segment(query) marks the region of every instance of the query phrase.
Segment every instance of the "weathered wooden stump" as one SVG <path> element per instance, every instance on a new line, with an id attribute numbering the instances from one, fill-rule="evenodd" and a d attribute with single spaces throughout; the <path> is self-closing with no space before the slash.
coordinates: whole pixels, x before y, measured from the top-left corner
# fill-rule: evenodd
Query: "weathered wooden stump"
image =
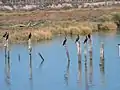
<path id="1" fill-rule="evenodd" d="M 80 64 L 81 62 L 81 52 L 80 41 L 76 42 L 77 49 L 78 61 Z"/>
<path id="2" fill-rule="evenodd" d="M 32 53 L 31 40 L 31 39 L 28 40 L 28 44 L 29 56 L 29 65 L 30 75 L 30 79 L 32 79 L 32 54 L 30 53 Z"/>
<path id="3" fill-rule="evenodd" d="M 10 53 L 9 46 L 9 42 L 7 38 L 7 44 L 6 42 L 7 48 L 7 55 L 8 53 L 7 57 L 8 61 L 7 62 L 8 65 L 7 70 L 8 68 L 7 73 L 7 77 L 10 78 Z"/>
<path id="4" fill-rule="evenodd" d="M 101 42 L 100 55 L 100 64 L 101 66 L 104 62 L 104 44 L 105 43 Z"/>

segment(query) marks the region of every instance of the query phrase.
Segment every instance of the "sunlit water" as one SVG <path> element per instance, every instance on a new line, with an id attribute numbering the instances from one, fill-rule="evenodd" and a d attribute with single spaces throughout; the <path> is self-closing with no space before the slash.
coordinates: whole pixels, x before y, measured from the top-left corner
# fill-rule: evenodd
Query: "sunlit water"
<path id="1" fill-rule="evenodd" d="M 62 40 L 63 42 L 64 37 L 57 37 L 50 41 L 38 43 L 33 45 L 32 56 L 32 68 L 33 72 L 32 80 L 29 80 L 30 75 L 29 72 L 29 57 L 28 52 L 27 45 L 12 45 L 10 49 L 11 49 L 10 57 L 11 63 L 11 68 L 10 79 L 9 84 L 6 78 L 5 71 L 4 66 L 5 68 L 4 59 L 4 49 L 0 49 L 0 90 L 119 90 L 120 88 L 120 58 L 118 55 L 118 49 L 117 44 L 120 43 L 120 35 L 111 35 L 95 34 L 92 36 L 93 44 L 93 56 L 92 60 L 93 64 L 91 65 L 90 66 L 89 53 L 87 53 L 87 71 L 85 71 L 85 61 L 84 63 L 85 58 L 83 54 L 82 55 L 82 62 L 79 66 L 78 61 L 77 50 L 75 42 L 74 43 L 76 37 L 70 38 L 72 37 L 68 37 L 68 41 L 67 44 L 70 56 L 70 65 L 68 62 L 66 54 L 65 49 L 62 45 Z M 100 42 L 103 41 L 104 43 L 105 59 L 105 63 L 104 70 L 100 70 L 100 65 L 99 67 L 100 59 Z M 38 55 L 39 51 L 41 53 L 45 60 L 40 66 L 40 64 L 42 60 Z M 81 37 L 81 42 L 82 43 L 85 37 Z M 18 58 L 18 54 L 20 54 L 20 63 L 18 59 Z M 82 54 L 83 52 L 83 44 L 80 45 L 82 46 Z M 68 79 L 66 76 L 68 73 Z M 93 70 L 90 69 L 93 68 Z"/>

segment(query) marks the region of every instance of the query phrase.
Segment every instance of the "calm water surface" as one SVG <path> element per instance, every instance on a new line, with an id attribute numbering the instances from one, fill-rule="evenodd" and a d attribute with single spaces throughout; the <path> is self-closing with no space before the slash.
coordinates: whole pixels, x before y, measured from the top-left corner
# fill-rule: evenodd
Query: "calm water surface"
<path id="1" fill-rule="evenodd" d="M 85 59 L 83 53 L 82 56 L 82 61 L 81 66 L 78 62 L 77 50 L 76 46 L 74 42 L 76 37 L 68 37 L 68 41 L 67 43 L 70 56 L 70 62 L 69 64 L 66 55 L 65 49 L 62 45 L 62 40 L 63 42 L 64 37 L 57 37 L 50 41 L 38 43 L 33 45 L 32 57 L 32 61 L 33 75 L 32 80 L 29 80 L 29 57 L 27 47 L 26 45 L 12 45 L 11 48 L 11 55 L 10 53 L 11 59 L 10 57 L 11 63 L 11 78 L 9 82 L 7 80 L 5 76 L 4 66 L 4 49 L 0 49 L 0 90 L 119 90 L 120 88 L 120 58 L 118 55 L 118 49 L 117 44 L 120 43 L 120 36 L 119 34 L 111 35 L 95 34 L 92 36 L 93 42 L 93 51 L 92 66 L 90 63 L 89 57 L 89 53 L 87 53 L 87 66 L 85 66 L 85 62 L 84 61 Z M 105 53 L 105 65 L 104 70 L 101 70 L 99 65 L 100 61 L 100 42 L 103 41 L 105 45 L 104 47 Z M 40 66 L 41 59 L 38 54 L 39 51 L 43 56 L 45 60 Z M 21 57 L 20 63 L 18 59 L 18 54 L 20 54 L 20 59 Z M 85 37 L 81 37 L 82 43 Z M 82 45 L 82 54 L 83 52 L 83 43 Z M 87 71 L 84 70 L 87 69 Z"/>

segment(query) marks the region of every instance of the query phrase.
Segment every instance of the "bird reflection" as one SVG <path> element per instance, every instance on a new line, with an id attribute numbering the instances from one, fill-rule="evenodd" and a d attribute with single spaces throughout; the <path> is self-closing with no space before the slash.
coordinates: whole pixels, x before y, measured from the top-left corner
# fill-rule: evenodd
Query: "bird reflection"
<path id="1" fill-rule="evenodd" d="M 68 59 L 68 62 L 66 72 L 64 76 L 64 77 L 66 84 L 67 85 L 68 85 L 69 75 L 69 71 L 70 61 Z"/>

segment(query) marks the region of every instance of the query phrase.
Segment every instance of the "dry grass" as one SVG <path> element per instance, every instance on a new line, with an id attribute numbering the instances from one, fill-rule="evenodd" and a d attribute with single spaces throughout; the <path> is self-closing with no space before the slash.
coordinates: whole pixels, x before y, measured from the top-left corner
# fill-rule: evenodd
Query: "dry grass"
<path id="1" fill-rule="evenodd" d="M 109 30 L 116 30 L 117 27 L 115 23 L 111 22 L 106 22 L 102 24 L 104 25 L 102 26 L 106 26 Z"/>
<path id="2" fill-rule="evenodd" d="M 113 22 L 114 21 L 120 18 L 120 14 L 118 13 L 112 13 L 115 12 L 120 12 L 120 8 L 115 9 L 113 8 L 111 9 L 107 9 L 89 10 L 80 10 L 56 11 L 43 11 L 25 12 L 1 12 L 0 15 L 0 29 L 2 29 L 0 33 L 0 38 L 2 38 L 2 36 L 7 28 L 8 32 L 10 32 L 10 38 L 11 42 L 18 42 L 27 41 L 27 39 L 29 32 L 31 32 L 33 36 L 32 37 L 32 41 L 38 41 L 52 39 L 52 36 L 58 34 L 70 34 L 75 35 L 77 34 L 86 35 L 86 34 L 98 31 L 97 23 L 102 23 L 102 27 L 100 31 L 115 31 L 117 27 L 116 26 Z M 93 21 L 96 20 L 95 22 Z M 90 14 L 91 12 L 91 16 Z M 30 22 L 31 20 L 31 24 Z"/>
<path id="3" fill-rule="evenodd" d="M 40 29 L 36 30 L 22 30 L 24 31 L 13 30 L 9 31 L 10 35 L 10 42 L 13 43 L 17 43 L 26 42 L 28 40 L 28 36 L 30 32 L 32 33 L 32 37 L 31 40 L 35 42 L 43 40 L 48 40 L 52 39 L 52 33 L 51 32 L 46 30 L 47 31 L 43 30 L 38 30 Z M 0 33 L 0 38 L 2 38 L 2 36 L 5 32 L 4 31 Z"/>

